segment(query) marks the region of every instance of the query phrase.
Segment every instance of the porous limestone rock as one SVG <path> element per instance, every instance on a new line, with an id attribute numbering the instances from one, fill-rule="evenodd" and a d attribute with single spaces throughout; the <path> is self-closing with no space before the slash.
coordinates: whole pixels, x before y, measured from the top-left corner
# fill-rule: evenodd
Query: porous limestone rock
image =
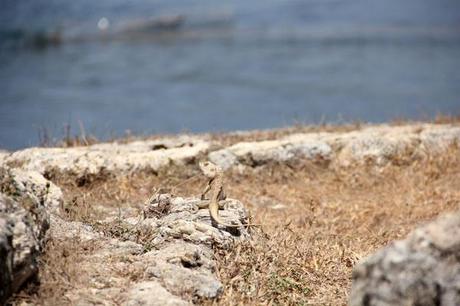
<path id="1" fill-rule="evenodd" d="M 38 259 L 46 239 L 45 235 L 49 225 L 49 212 L 56 212 L 62 203 L 62 193 L 59 188 L 38 173 L 32 171 L 28 172 L 18 169 L 11 169 L 3 166 L 0 170 L 0 265 L 3 274 L 0 278 L 3 283 L 7 280 L 8 284 L 0 284 L 0 301 L 5 300 L 10 294 L 14 292 L 27 280 L 37 273 L 38 266 Z"/>
<path id="2" fill-rule="evenodd" d="M 348 166 L 354 163 L 372 162 L 380 166 L 400 157 L 416 157 L 422 154 L 436 153 L 460 141 L 460 126 L 451 124 L 410 124 L 401 126 L 380 125 L 374 126 L 366 126 L 350 132 L 340 132 L 300 133 L 288 135 L 274 140 L 240 142 L 224 148 L 216 142 L 208 141 L 205 136 L 181 136 L 125 143 L 105 143 L 83 147 L 61 148 L 32 148 L 10 153 L 0 153 L 0 165 L 5 164 L 28 171 L 35 171 L 41 174 L 54 173 L 72 174 L 80 178 L 93 175 L 112 173 L 118 175 L 144 170 L 157 171 L 169 165 L 187 165 L 206 154 L 210 160 L 225 169 L 236 167 L 254 167 L 273 162 L 284 162 L 292 160 L 305 160 L 333 162 L 340 166 Z"/>
<path id="3" fill-rule="evenodd" d="M 445 126 L 441 126 L 434 129 L 427 129 L 423 130 L 420 134 L 421 145 L 424 150 L 429 151 L 439 151 L 445 149 L 450 145 L 456 144 L 460 146 L 460 127 Z"/>
<path id="4" fill-rule="evenodd" d="M 50 227 L 48 233 L 47 233 L 50 239 L 61 239 L 69 241 L 75 239 L 81 242 L 86 242 L 99 239 L 103 237 L 103 233 L 98 232 L 93 229 L 90 225 L 80 222 L 72 221 L 67 221 L 58 216 L 54 215 L 50 215 Z"/>
<path id="5" fill-rule="evenodd" d="M 63 203 L 63 195 L 61 189 L 53 183 L 45 178 L 39 173 L 35 171 L 26 171 L 19 169 L 8 169 L 9 175 L 11 179 L 10 181 L 14 186 L 16 193 L 22 194 L 31 197 L 35 197 L 38 201 L 42 203 L 49 212 L 58 213 Z"/>
<path id="6" fill-rule="evenodd" d="M 48 171 L 56 171 L 60 173 L 69 173 L 82 177 L 86 175 L 94 175 L 107 172 L 120 174 L 142 170 L 151 170 L 156 171 L 170 164 L 182 165 L 192 160 L 209 149 L 209 143 L 197 137 L 182 136 L 180 137 L 160 140 L 138 141 L 125 144 L 113 143 L 98 144 L 85 147 L 59 148 L 31 148 L 15 152 L 3 159 L 3 163 L 29 171 L 34 171 L 44 174 Z"/>
<path id="7" fill-rule="evenodd" d="M 369 257 L 355 267 L 352 276 L 353 282 L 350 297 L 350 305 L 355 306 L 423 305 L 436 305 L 451 306 L 460 305 L 460 212 L 444 216 L 431 223 L 417 229 L 404 240 L 393 242 L 388 246 Z"/>
<path id="8" fill-rule="evenodd" d="M 159 282 L 155 281 L 145 281 L 136 284 L 130 288 L 126 296 L 126 306 L 179 306 L 192 305 L 167 291 Z"/>
<path id="9" fill-rule="evenodd" d="M 227 229 L 220 225 L 217 227 L 213 226 L 208 209 L 197 209 L 196 205 L 200 200 L 193 198 L 186 199 L 179 197 L 171 198 L 171 204 L 168 213 L 157 219 L 150 219 L 148 218 L 144 221 L 148 224 L 155 220 L 158 234 L 152 242 L 156 247 L 171 239 L 179 238 L 194 243 L 211 245 L 216 244 L 225 247 L 232 244 L 236 240 L 246 239 L 250 237 L 245 227 Z M 224 205 L 224 209 L 219 212 L 222 219 L 230 223 L 233 221 L 241 225 L 248 223 L 247 219 L 248 217 L 247 212 L 241 202 L 233 199 L 227 199 Z M 152 203 L 151 206 L 157 205 Z M 168 195 L 161 195 L 161 197 Z"/>
<path id="10" fill-rule="evenodd" d="M 128 217 L 123 215 L 104 219 L 104 232 L 99 231 L 97 226 L 92 227 L 79 222 L 71 222 L 65 221 L 56 216 L 52 216 L 50 238 L 61 243 L 70 243 L 83 246 L 88 250 L 79 263 L 79 276 L 87 287 L 71 289 L 67 292 L 65 298 L 70 304 L 80 304 L 100 302 L 117 296 L 120 303 L 124 305 L 185 305 L 203 299 L 215 299 L 222 293 L 223 287 L 216 275 L 216 267 L 212 247 L 230 248 L 235 242 L 250 238 L 248 230 L 243 227 L 231 230 L 213 226 L 207 209 L 198 209 L 195 204 L 200 200 L 193 198 L 185 198 L 175 197 L 169 194 L 160 194 L 150 200 L 141 216 Z M 225 203 L 225 210 L 221 211 L 222 218 L 240 223 L 248 223 L 247 214 L 242 204 L 236 200 L 228 199 Z"/>
<path id="11" fill-rule="evenodd" d="M 332 149 L 327 143 L 320 139 L 318 134 L 293 134 L 278 140 L 272 140 L 253 142 L 241 142 L 226 148 L 209 153 L 209 160 L 223 168 L 225 170 L 239 163 L 250 166 L 258 166 L 273 161 L 286 161 L 294 159 L 314 159 L 331 160 L 333 153 Z"/>
<path id="12" fill-rule="evenodd" d="M 36 197 L 30 197 L 25 194 L 17 194 L 13 198 L 0 193 L 0 254 L 1 280 L 0 287 L 3 288 L 0 292 L 0 301 L 5 301 L 9 295 L 19 289 L 23 283 L 37 273 L 38 267 L 38 258 L 45 241 L 45 234 L 49 224 L 49 217 L 44 206 L 38 201 Z"/>
<path id="13" fill-rule="evenodd" d="M 302 159 L 306 160 L 335 162 L 338 166 L 349 166 L 355 163 L 371 162 L 378 166 L 384 165 L 393 160 L 401 157 L 408 158 L 414 158 L 424 154 L 436 153 L 460 141 L 460 127 L 452 125 L 422 124 L 415 124 L 403 126 L 391 126 L 385 125 L 365 127 L 354 131 L 342 133 L 300 133 L 286 136 L 276 140 L 245 142 L 237 143 L 231 146 L 207 153 L 211 161 L 225 169 L 227 169 L 241 165 L 251 167 L 262 165 L 271 162 L 283 162 Z"/>
<path id="14" fill-rule="evenodd" d="M 344 145 L 338 157 L 338 162 L 342 165 L 348 165 L 353 162 L 367 162 L 371 161 L 378 165 L 382 165 L 394 158 L 412 153 L 418 145 L 419 142 L 417 134 L 410 133 L 409 131 L 403 132 L 399 127 L 388 131 L 387 129 L 379 130 L 371 129 L 359 132 L 352 132 L 339 140 Z"/>
<path id="15" fill-rule="evenodd" d="M 216 265 L 212 260 L 213 256 L 212 249 L 191 243 L 185 243 L 180 241 L 177 243 L 173 242 L 160 250 L 153 250 L 143 255 L 143 259 L 153 263 L 145 270 L 144 277 L 148 279 L 160 280 L 166 289 L 171 292 L 180 295 L 184 292 L 192 292 L 194 296 L 206 298 L 217 298 L 223 291 L 223 287 L 219 280 L 215 276 Z"/>
<path id="16" fill-rule="evenodd" d="M 12 222 L 3 216 L 3 214 L 0 214 L 0 304 L 3 305 L 11 292 L 11 286 L 13 282 L 13 226 Z M 6 199 L 2 199 L 2 195 L 0 195 L 0 201 L 4 200 Z"/>

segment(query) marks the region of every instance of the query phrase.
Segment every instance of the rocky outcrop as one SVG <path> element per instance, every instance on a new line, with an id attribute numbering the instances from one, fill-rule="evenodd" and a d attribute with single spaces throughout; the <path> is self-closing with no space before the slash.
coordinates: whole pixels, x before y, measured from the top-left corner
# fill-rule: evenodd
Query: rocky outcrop
<path id="1" fill-rule="evenodd" d="M 38 258 L 45 243 L 46 232 L 49 227 L 49 212 L 62 201 L 60 190 L 50 182 L 35 173 L 26 173 L 20 170 L 0 168 L 0 265 L 1 269 L 0 284 L 0 302 L 4 302 L 9 295 L 19 289 L 22 284 L 37 273 L 38 267 Z"/>
<path id="2" fill-rule="evenodd" d="M 101 302 L 109 300 L 116 296 L 124 303 L 130 305 L 185 305 L 201 299 L 215 299 L 222 293 L 223 287 L 215 273 L 216 265 L 214 261 L 212 247 L 230 248 L 236 241 L 246 240 L 250 237 L 245 227 L 230 230 L 213 226 L 207 209 L 198 209 L 196 205 L 200 200 L 179 198 L 168 194 L 159 194 L 146 205 L 142 216 L 122 216 L 115 212 L 104 220 L 100 220 L 99 226 L 63 220 L 57 213 L 62 201 L 61 190 L 35 172 L 26 172 L 16 169 L 2 169 L 0 204 L 0 266 L 2 272 L 0 276 L 0 299 L 2 303 L 26 281 L 37 273 L 39 256 L 47 238 L 57 243 L 72 243 L 77 253 L 80 248 L 92 250 L 84 255 L 79 266 L 79 275 L 85 285 L 68 290 L 63 300 L 75 304 Z M 248 222 L 246 212 L 240 201 L 228 199 L 225 203 L 225 209 L 221 214 L 223 218 L 242 224 Z M 132 280 L 125 274 L 131 274 Z"/>
<path id="3" fill-rule="evenodd" d="M 163 306 L 161 305 L 170 306 L 176 306 L 191 305 L 180 298 L 172 294 L 165 289 L 159 282 L 155 281 L 144 281 L 136 284 L 130 288 L 127 294 L 126 303 L 125 305 L 129 306 L 150 305 L 155 306 L 153 305 Z"/>
<path id="4" fill-rule="evenodd" d="M 13 247 L 13 223 L 2 214 L 0 217 L 0 304 L 4 304 L 7 298 L 12 292 L 13 278 L 13 254 L 14 256 Z M 0 203 L 7 201 L 4 196 L 0 194 Z M 0 204 L 2 207 L 5 204 Z"/>
<path id="5" fill-rule="evenodd" d="M 282 162 L 295 159 L 322 159 L 331 160 L 333 153 L 332 147 L 325 141 L 321 138 L 326 134 L 321 133 L 319 134 L 296 134 L 288 136 L 278 140 L 274 140 L 254 142 L 241 142 L 227 148 L 209 153 L 209 159 L 213 162 L 219 165 L 224 169 L 228 169 L 239 164 L 250 166 L 256 166 L 267 163 L 271 161 L 278 161 Z"/>
<path id="6" fill-rule="evenodd" d="M 63 220 L 59 215 L 59 210 L 62 205 L 62 193 L 60 189 L 37 172 L 6 168 L 1 168 L 0 219 L 0 266 L 2 272 L 0 276 L 0 300 L 2 304 L 10 294 L 18 290 L 23 283 L 37 273 L 39 256 L 47 239 L 51 239 L 55 243 L 72 243 L 78 253 L 80 248 L 92 250 L 86 253 L 79 266 L 79 274 L 85 285 L 68 290 L 63 299 L 73 304 L 109 301 L 115 296 L 124 303 L 131 305 L 184 305 L 197 300 L 217 298 L 222 292 L 223 288 L 215 273 L 216 266 L 213 257 L 212 247 L 230 248 L 236 241 L 248 239 L 250 235 L 245 227 L 228 230 L 222 227 L 215 227 L 212 223 L 207 209 L 198 209 L 196 205 L 200 200 L 192 198 L 186 199 L 166 194 L 156 195 L 145 207 L 142 216 L 122 216 L 115 211 L 105 219 L 93 225 Z M 228 199 L 225 203 L 225 210 L 220 213 L 224 219 L 242 224 L 248 222 L 246 212 L 240 201 Z M 126 274 L 132 273 L 133 282 Z"/>
<path id="7" fill-rule="evenodd" d="M 144 170 L 157 171 L 162 168 L 171 165 L 183 165 L 193 161 L 196 157 L 208 150 L 209 143 L 197 137 L 181 136 L 176 138 L 168 138 L 159 140 L 141 141 L 132 142 L 127 144 L 111 143 L 105 143 L 84 147 L 62 148 L 32 148 L 15 152 L 3 158 L 3 163 L 28 171 L 35 171 L 42 174 L 49 172 L 68 173 L 80 177 L 104 173 L 111 173 L 124 174 Z"/>
<path id="8" fill-rule="evenodd" d="M 390 126 L 386 125 L 365 127 L 354 131 L 342 133 L 300 133 L 288 135 L 274 140 L 241 142 L 225 147 L 205 136 L 182 136 L 126 143 L 105 143 L 85 147 L 63 148 L 32 148 L 12 153 L 0 153 L 0 164 L 5 164 L 28 171 L 34 171 L 45 175 L 53 172 L 71 174 L 80 177 L 105 173 L 113 173 L 119 175 L 144 170 L 157 171 L 171 165 L 181 166 L 194 163 L 194 161 L 207 155 L 210 160 L 225 169 L 236 167 L 254 167 L 273 162 L 284 162 L 294 160 L 311 160 L 339 166 L 347 166 L 357 163 L 371 162 L 377 165 L 384 165 L 396 158 L 413 158 L 439 152 L 460 141 L 460 125 L 413 124 L 404 126 Z"/>
<path id="9" fill-rule="evenodd" d="M 215 265 L 211 246 L 225 248 L 240 240 L 249 239 L 249 234 L 245 228 L 228 230 L 212 225 L 208 210 L 200 210 L 195 206 L 199 199 L 184 199 L 165 194 L 156 196 L 145 208 L 142 216 L 132 216 L 121 219 L 119 215 L 101 220 L 100 226 L 68 221 L 60 217 L 60 210 L 63 206 L 63 196 L 60 189 L 44 177 L 50 170 L 79 176 L 99 173 L 104 171 L 124 173 L 149 169 L 154 171 L 166 166 L 187 164 L 208 148 L 208 143 L 187 136 L 175 138 L 126 144 L 101 144 L 86 148 L 52 149 L 34 148 L 18 152 L 1 154 L 2 164 L 0 170 L 0 264 L 2 270 L 0 281 L 0 301 L 4 302 L 9 295 L 19 289 L 22 284 L 37 273 L 39 256 L 48 238 L 57 243 L 73 243 L 78 254 L 80 246 L 90 245 L 91 252 L 85 255 L 85 260 L 79 265 L 81 277 L 85 278 L 85 285 L 68 290 L 64 299 L 72 303 L 81 303 L 110 300 L 115 295 L 128 304 L 158 305 L 163 304 L 178 305 L 187 304 L 198 299 L 217 298 L 222 292 L 222 285 L 215 274 Z M 247 217 L 242 204 L 235 200 L 227 200 L 221 217 L 242 223 Z M 119 275 L 134 269 L 135 281 Z M 143 292 L 147 287 L 154 292 Z"/>
<path id="10" fill-rule="evenodd" d="M 243 142 L 209 153 L 209 159 L 223 168 L 228 169 L 239 165 L 252 167 L 261 165 L 271 162 L 282 162 L 299 159 L 330 162 L 340 166 L 348 166 L 354 163 L 372 162 L 377 165 L 383 165 L 395 158 L 406 157 L 415 157 L 423 154 L 436 152 L 460 141 L 460 126 L 423 124 L 395 127 L 384 125 L 364 128 L 360 130 L 344 133 L 307 133 L 290 135 L 276 140 L 252 142 Z"/>
<path id="11" fill-rule="evenodd" d="M 26 196 L 40 202 L 48 212 L 57 214 L 63 203 L 63 195 L 61 189 L 51 182 L 43 177 L 40 173 L 33 171 L 25 171 L 20 169 L 8 168 L 3 169 L 4 176 L 2 182 L 2 190 L 7 193 L 11 194 L 14 196 Z"/>
<path id="12" fill-rule="evenodd" d="M 218 298 L 224 288 L 215 274 L 216 266 L 213 257 L 212 247 L 230 248 L 235 242 L 250 238 L 247 229 L 243 227 L 230 232 L 225 229 L 212 226 L 208 210 L 198 210 L 195 204 L 200 200 L 175 197 L 168 194 L 157 195 L 146 207 L 143 217 L 112 216 L 103 221 L 105 231 L 101 233 L 98 229 L 78 222 L 66 222 L 59 218 L 52 217 L 50 236 L 55 241 L 74 241 L 83 245 L 95 244 L 94 250 L 80 259 L 79 274 L 86 286 L 69 290 L 64 298 L 72 304 L 76 304 L 94 301 L 105 301 L 117 296 L 120 303 L 126 305 L 185 305 L 195 301 Z M 242 204 L 235 200 L 227 200 L 225 209 L 222 213 L 223 217 L 239 222 L 247 222 L 247 215 Z"/>
<path id="13" fill-rule="evenodd" d="M 442 217 L 437 220 L 414 231 L 405 240 L 393 242 L 387 247 L 366 259 L 355 268 L 353 274 L 353 282 L 349 305 L 356 306 L 419 305 L 438 305 L 451 306 L 460 305 L 460 212 L 453 214 Z"/>

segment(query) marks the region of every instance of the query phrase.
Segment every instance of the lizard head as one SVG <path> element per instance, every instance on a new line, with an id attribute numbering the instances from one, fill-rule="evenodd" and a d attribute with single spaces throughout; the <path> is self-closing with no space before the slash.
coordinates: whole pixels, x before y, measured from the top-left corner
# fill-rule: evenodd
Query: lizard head
<path id="1" fill-rule="evenodd" d="M 200 161 L 199 164 L 199 166 L 204 175 L 209 178 L 214 178 L 216 175 L 220 170 L 220 168 L 216 165 L 208 161 Z"/>

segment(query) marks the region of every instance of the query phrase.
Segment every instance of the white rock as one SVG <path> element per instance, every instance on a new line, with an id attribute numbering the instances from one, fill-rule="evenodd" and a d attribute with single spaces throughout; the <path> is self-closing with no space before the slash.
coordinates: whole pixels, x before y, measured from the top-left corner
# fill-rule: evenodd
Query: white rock
<path id="1" fill-rule="evenodd" d="M 350 305 L 354 306 L 369 305 L 381 306 L 394 305 L 442 305 L 451 306 L 460 305 L 460 212 L 439 218 L 433 222 L 417 229 L 404 240 L 394 242 L 364 260 L 354 268 L 352 277 L 353 281 L 350 297 Z"/>
<path id="2" fill-rule="evenodd" d="M 159 282 L 155 281 L 146 281 L 144 282 L 138 283 L 131 287 L 128 292 L 126 298 L 125 305 L 130 306 L 175 306 L 192 305 L 167 291 Z"/>
<path id="3" fill-rule="evenodd" d="M 432 152 L 437 152 L 441 151 L 451 145 L 455 143 L 460 144 L 460 127 L 442 126 L 435 129 L 428 129 L 421 132 L 420 137 L 422 147 L 425 151 Z"/>
<path id="4" fill-rule="evenodd" d="M 227 148 L 210 153 L 208 157 L 211 161 L 219 165 L 225 170 L 239 163 L 249 164 L 247 165 L 255 166 L 273 161 L 286 161 L 294 159 L 314 159 L 319 158 L 329 160 L 332 156 L 332 148 L 325 142 L 319 139 L 316 134 L 295 134 L 283 138 L 279 140 L 273 140 L 254 142 L 241 142 Z"/>
<path id="5" fill-rule="evenodd" d="M 39 173 L 35 171 L 26 171 L 19 169 L 10 169 L 10 174 L 15 183 L 15 187 L 17 188 L 19 192 L 27 194 L 32 197 L 37 197 L 37 199 L 43 202 L 49 212 L 58 213 L 63 203 L 63 195 L 61 189 L 54 184 L 50 181 L 46 179 Z"/>
<path id="6" fill-rule="evenodd" d="M 78 175 L 97 174 L 104 171 L 122 173 L 126 173 L 146 169 L 157 170 L 172 163 L 181 165 L 194 158 L 198 155 L 207 151 L 210 145 L 208 142 L 195 138 L 187 138 L 189 141 L 185 143 L 181 140 L 178 147 L 168 147 L 172 141 L 170 140 L 160 149 L 154 149 L 160 145 L 161 141 L 149 141 L 124 144 L 111 143 L 107 144 L 99 144 L 86 147 L 64 148 L 32 148 L 15 152 L 5 158 L 3 163 L 14 164 L 20 164 L 22 169 L 29 171 L 36 171 L 43 174 L 48 170 L 56 170 L 62 173 L 73 173 Z"/>

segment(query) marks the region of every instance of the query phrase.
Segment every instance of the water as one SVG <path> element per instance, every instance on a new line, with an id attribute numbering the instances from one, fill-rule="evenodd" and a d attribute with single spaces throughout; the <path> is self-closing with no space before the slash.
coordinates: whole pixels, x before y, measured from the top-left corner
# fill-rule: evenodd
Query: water
<path id="1" fill-rule="evenodd" d="M 224 4 L 212 0 L 188 1 L 114 1 L 2 0 L 0 7 L 0 148 L 15 149 L 39 144 L 38 130 L 46 129 L 52 137 L 62 137 L 65 124 L 71 124 L 73 133 L 79 134 L 79 121 L 87 131 L 101 139 L 131 131 L 136 134 L 217 131 L 280 127 L 297 123 L 342 122 L 354 120 L 380 122 L 398 118 L 429 119 L 439 113 L 460 115 L 460 0 L 386 0 L 234 1 Z M 184 15 L 183 24 L 167 32 L 143 28 L 143 23 L 151 16 L 173 16 Z M 102 17 L 109 19 L 110 27 L 103 34 L 96 26 Z M 45 39 L 59 28 L 61 43 L 56 45 Z"/>

